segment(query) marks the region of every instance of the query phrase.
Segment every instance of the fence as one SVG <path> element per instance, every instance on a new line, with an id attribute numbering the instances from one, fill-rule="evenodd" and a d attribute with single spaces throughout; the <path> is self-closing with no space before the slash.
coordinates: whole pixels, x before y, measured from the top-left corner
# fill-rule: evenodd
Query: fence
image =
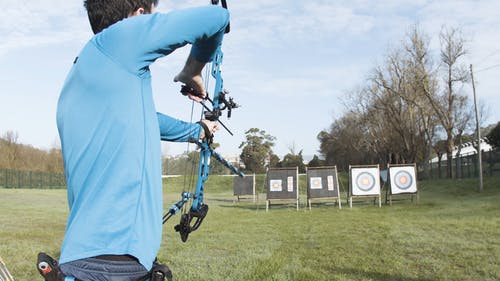
<path id="1" fill-rule="evenodd" d="M 5 169 L 0 169 L 0 188 L 45 188 L 49 189 L 56 188 L 66 188 L 66 180 L 64 174 L 44 172 L 28 171 L 11 170 Z"/>
<path id="2" fill-rule="evenodd" d="M 453 173 L 456 178 L 465 178 L 478 177 L 479 167 L 478 158 L 478 154 L 471 154 L 455 158 L 452 162 L 452 167 Z M 482 161 L 483 175 L 488 176 L 496 176 L 500 175 L 500 150 L 482 152 Z M 441 166 L 437 163 L 431 163 L 430 176 L 432 178 L 447 178 L 447 164 L 446 160 L 441 162 Z"/>

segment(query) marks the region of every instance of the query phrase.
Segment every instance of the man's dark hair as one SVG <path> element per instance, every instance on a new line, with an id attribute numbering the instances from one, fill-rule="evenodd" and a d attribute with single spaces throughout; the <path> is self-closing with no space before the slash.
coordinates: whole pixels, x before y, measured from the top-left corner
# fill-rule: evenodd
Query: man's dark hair
<path id="1" fill-rule="evenodd" d="M 98 33 L 109 26 L 127 17 L 139 8 L 143 8 L 146 13 L 150 13 L 152 5 L 156 6 L 158 4 L 158 0 L 84 0 L 84 7 L 86 8 L 89 20 L 94 34 Z"/>

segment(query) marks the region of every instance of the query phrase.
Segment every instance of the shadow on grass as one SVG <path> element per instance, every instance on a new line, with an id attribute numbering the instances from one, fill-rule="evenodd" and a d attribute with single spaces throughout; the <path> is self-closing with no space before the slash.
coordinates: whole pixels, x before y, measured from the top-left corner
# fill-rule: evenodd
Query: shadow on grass
<path id="1" fill-rule="evenodd" d="M 238 202 L 234 203 L 231 201 L 232 205 L 221 205 L 218 207 L 225 208 L 235 209 L 250 210 L 265 210 L 266 208 L 265 202 L 254 203 L 250 201 L 244 202 Z M 281 203 L 276 203 L 272 204 L 269 206 L 269 210 L 286 209 L 291 209 L 295 210 L 296 208 L 296 203 L 283 202 Z M 300 204 L 299 209 L 303 209 L 305 207 L 301 205 Z"/>
<path id="2" fill-rule="evenodd" d="M 365 280 L 367 279 L 377 281 L 433 281 L 434 279 L 422 277 L 412 277 L 404 275 L 396 274 L 392 274 L 379 272 L 367 271 L 362 269 L 356 268 L 338 268 L 334 271 L 348 275 L 353 280 Z"/>

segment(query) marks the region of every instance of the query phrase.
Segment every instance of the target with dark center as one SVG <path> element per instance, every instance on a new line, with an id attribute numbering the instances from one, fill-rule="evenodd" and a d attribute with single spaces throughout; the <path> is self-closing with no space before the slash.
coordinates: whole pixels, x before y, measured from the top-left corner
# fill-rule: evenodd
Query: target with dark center
<path id="1" fill-rule="evenodd" d="M 359 189 L 363 191 L 368 191 L 372 189 L 375 185 L 375 179 L 371 173 L 367 172 L 361 172 L 356 178 L 356 183 Z"/>
<path id="2" fill-rule="evenodd" d="M 395 181 L 395 184 L 397 188 L 405 190 L 410 188 L 412 186 L 413 180 L 412 175 L 406 171 L 402 170 L 397 172 L 394 177 Z"/>

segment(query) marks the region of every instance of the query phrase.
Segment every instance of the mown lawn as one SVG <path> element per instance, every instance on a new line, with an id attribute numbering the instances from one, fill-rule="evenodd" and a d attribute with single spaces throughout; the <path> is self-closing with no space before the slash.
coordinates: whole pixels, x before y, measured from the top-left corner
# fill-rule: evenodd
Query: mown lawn
<path id="1" fill-rule="evenodd" d="M 301 195 L 301 209 L 297 212 L 294 204 L 278 204 L 266 213 L 264 193 L 260 193 L 256 205 L 249 199 L 233 204 L 232 179 L 227 177 L 211 177 L 206 189 L 206 197 L 211 210 L 200 229 L 191 234 L 187 243 L 181 242 L 179 236 L 173 229 L 180 217 L 174 217 L 164 227 L 164 237 L 158 258 L 171 267 L 175 280 L 376 280 L 384 281 L 399 280 L 417 281 L 444 280 L 500 280 L 500 178 L 485 177 L 484 192 L 477 193 L 477 180 L 439 180 L 419 182 L 420 200 L 418 206 L 408 200 L 394 202 L 393 206 L 384 205 L 380 208 L 368 201 L 355 204 L 352 209 L 348 208 L 344 194 L 342 198 L 343 207 L 340 211 L 332 202 L 314 204 L 311 212 L 305 206 L 305 196 Z M 58 256 L 67 214 L 65 190 L 0 189 L 0 253 L 16 280 L 41 280 L 35 268 L 36 255 L 40 250 Z M 183 179 L 166 179 L 165 209 L 178 199 Z M 263 192 L 262 186 L 258 180 L 257 191 Z"/>

